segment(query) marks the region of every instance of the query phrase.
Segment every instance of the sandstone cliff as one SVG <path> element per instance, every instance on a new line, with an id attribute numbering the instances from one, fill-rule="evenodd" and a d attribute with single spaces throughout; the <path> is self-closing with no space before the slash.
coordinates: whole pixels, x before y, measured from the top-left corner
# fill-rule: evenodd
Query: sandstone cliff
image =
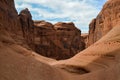
<path id="1" fill-rule="evenodd" d="M 64 59 L 69 58 L 73 56 L 78 52 L 84 49 L 85 44 L 84 43 L 83 41 L 82 43 L 81 36 L 81 32 L 75 27 L 73 23 L 64 23 L 60 22 L 55 24 L 56 25 L 52 25 L 51 23 L 43 21 L 34 21 L 35 31 L 35 51 L 40 54 L 44 56 L 45 56 L 57 59 Z"/>
<path id="2" fill-rule="evenodd" d="M 55 26 L 48 22 L 42 21 L 35 21 L 33 26 L 32 16 L 27 8 L 21 11 L 19 15 L 18 15 L 14 5 L 14 1 L 11 1 L 1 0 L 0 7 L 1 14 L 0 15 L 0 36 L 1 36 L 0 40 L 4 42 L 7 42 L 12 40 L 12 42 L 23 46 L 28 49 L 34 50 L 35 51 L 41 54 L 41 55 L 57 59 L 64 59 L 69 58 L 76 54 L 80 51 L 84 49 L 84 44 L 81 40 L 81 35 L 80 31 L 76 28 L 75 27 L 73 23 L 64 23 L 58 24 L 58 22 Z M 56 27 L 56 26 L 60 26 L 59 27 L 64 30 L 58 30 Z M 6 35 L 12 37 L 12 38 L 5 37 L 4 35 Z M 63 37 L 63 33 L 65 33 L 64 35 Z M 67 27 L 66 28 L 66 29 L 63 28 Z M 71 34 L 72 33 L 74 34 Z M 74 43 L 75 42 L 77 43 Z"/>
<path id="3" fill-rule="evenodd" d="M 0 25 L 1 27 L 0 28 L 2 28 L 4 26 L 5 29 L 12 32 L 17 31 L 13 29 L 16 29 L 17 23 L 18 20 L 17 20 L 17 11 L 15 9 L 14 3 L 13 0 L 12 1 L 2 0 L 0 1 Z M 8 23 L 7 25 L 6 23 Z M 12 19 L 12 20 L 11 20 Z M 11 24 L 10 24 L 11 23 Z M 8 28 L 9 27 L 9 28 Z M 14 30 L 14 31 L 13 30 Z"/>
<path id="4" fill-rule="evenodd" d="M 14 6 L 14 1 L 9 2 L 5 0 L 2 0 L 0 4 L 1 4 L 0 11 L 1 9 L 0 19 L 1 23 L 0 24 L 1 32 L 4 32 L 4 34 L 2 33 L 0 34 L 1 36 L 1 41 L 5 41 L 3 42 L 9 41 L 9 39 L 12 39 L 15 43 L 20 45 L 28 49 L 35 51 L 40 54 L 44 56 L 56 59 L 64 59 L 69 58 L 73 56 L 78 53 L 78 52 L 83 50 L 85 47 L 85 45 L 81 38 L 81 32 L 77 29 L 73 23 L 58 23 L 54 25 L 48 22 L 42 21 L 35 21 L 33 22 L 31 14 L 27 8 L 21 11 L 19 15 L 18 15 L 16 10 Z M 8 38 L 2 35 L 8 35 L 13 38 Z M 3 8 L 6 7 L 5 9 Z M 9 9 L 10 8 L 12 9 Z"/>
<path id="5" fill-rule="evenodd" d="M 14 1 L 11 1 L 1 0 L 0 6 L 1 14 L 0 18 L 1 22 L 0 25 L 1 30 L 6 29 L 4 30 L 5 32 L 9 31 L 6 34 L 12 37 L 13 41 L 14 42 L 20 45 L 21 45 L 26 48 L 34 51 L 44 56 L 56 59 L 66 59 L 71 57 L 78 53 L 78 52 L 83 50 L 85 47 L 85 45 L 81 37 L 81 31 L 77 29 L 73 23 L 61 23 L 61 22 L 54 25 L 48 22 L 44 21 L 34 21 L 33 23 L 32 17 L 30 12 L 27 8 L 21 11 L 18 15 L 16 10 L 14 6 Z M 3 8 L 6 7 L 5 9 Z M 8 27 L 9 25 L 9 29 Z M 7 23 L 9 24 L 6 24 Z M 2 33 L 1 34 L 2 36 Z"/>
<path id="6" fill-rule="evenodd" d="M 55 30 L 52 24 L 48 22 L 44 21 L 34 21 L 35 32 L 34 30 L 35 34 L 35 44 L 34 42 L 35 46 L 35 51 L 40 54 L 44 56 L 49 57 L 56 59 L 63 59 L 68 56 L 64 54 L 63 55 L 63 50 L 61 49 L 63 49 L 59 40 L 57 40 L 57 38 Z"/>
<path id="7" fill-rule="evenodd" d="M 81 35 L 81 31 L 75 27 L 74 23 L 70 22 L 71 23 L 67 23 L 59 22 L 55 24 L 54 27 L 57 33 L 58 38 L 61 42 L 63 46 L 66 50 L 69 50 L 69 52 L 72 56 L 73 55 L 83 50 L 84 48 L 85 50 L 85 45 L 83 41 L 82 40 Z"/>
<path id="8" fill-rule="evenodd" d="M 29 43 L 31 41 L 30 36 L 28 41 L 26 41 L 27 39 L 26 39 L 28 36 L 27 37 L 23 37 L 25 35 L 24 33 L 25 33 L 25 31 L 26 29 L 25 28 L 29 26 L 31 27 L 30 25 L 26 25 L 26 24 L 31 24 L 32 22 L 29 22 L 29 23 L 27 22 L 27 19 L 30 20 L 26 17 L 27 16 L 31 18 L 31 16 L 28 16 L 29 14 L 26 13 L 24 14 L 24 12 L 25 10 L 23 12 L 21 12 L 19 16 L 15 8 L 15 6 L 14 6 L 14 0 L 8 1 L 7 0 L 2 0 L 0 1 L 0 5 L 2 5 L 0 6 L 0 36 L 1 38 L 0 39 L 2 41 L 6 43 L 10 41 L 11 42 L 12 41 L 12 43 L 15 43 L 23 46 L 29 49 L 30 49 L 29 46 L 26 44 Z M 22 24 L 21 20 L 24 20 Z M 24 26 L 24 29 L 23 29 L 23 26 Z M 6 36 L 9 36 L 9 37 L 6 37 Z M 23 13 L 24 15 L 22 15 Z M 27 29 L 28 31 L 29 29 Z M 26 33 L 28 33 L 27 31 Z M 26 16 L 23 16 L 26 15 Z M 8 38 L 11 37 L 11 38 Z M 23 18 L 25 18 L 23 19 Z M 23 30 L 25 30 L 23 31 Z M 32 19 L 31 19 L 32 20 Z M 25 21 L 26 20 L 26 21 Z M 27 34 L 26 34 L 27 35 Z M 32 35 L 32 34 L 31 34 Z"/>
<path id="9" fill-rule="evenodd" d="M 23 34 L 24 32 L 22 26 L 23 28 L 23 24 L 27 24 L 27 22 L 25 22 L 21 24 L 20 16 L 18 16 L 18 14 L 15 8 L 14 4 L 14 0 L 6 1 L 8 0 L 1 0 L 0 3 L 0 40 L 6 43 L 10 42 L 18 44 L 23 46 L 27 48 L 29 48 L 29 47 L 26 42 L 24 38 L 23 39 Z M 23 16 L 21 17 L 25 19 L 27 17 Z M 10 36 L 8 37 L 7 37 L 5 36 Z M 8 38 L 10 37 L 11 37 L 12 38 Z M 29 24 L 31 24 L 30 22 Z"/>
<path id="10" fill-rule="evenodd" d="M 88 39 L 89 43 L 88 41 L 88 46 L 96 42 L 97 41 L 107 33 L 116 25 L 120 23 L 120 14 L 119 10 L 120 6 L 120 1 L 118 0 L 108 0 L 110 1 L 106 1 L 108 2 L 104 5 L 102 10 L 95 19 L 93 19 L 89 26 L 90 26 L 89 29 L 89 41 Z"/>
<path id="11" fill-rule="evenodd" d="M 18 16 L 20 22 L 22 34 L 24 34 L 21 36 L 23 36 L 26 43 L 26 45 L 27 43 L 29 47 L 33 49 L 34 49 L 34 27 L 32 18 L 31 14 L 27 8 L 23 10 L 22 10 Z"/>
<path id="12" fill-rule="evenodd" d="M 88 33 L 82 33 L 81 36 L 82 39 L 81 39 L 84 43 L 85 44 L 85 48 L 87 48 L 88 40 Z"/>
<path id="13" fill-rule="evenodd" d="M 13 36 L 13 35 L 17 35 L 17 37 L 19 33 L 17 30 L 18 34 L 16 32 L 17 28 L 19 31 L 19 19 L 17 19 L 17 14 L 14 8 L 9 5 L 13 5 L 14 4 L 13 0 L 0 0 L 0 10 L 3 10 L 1 11 L 0 11 L 2 15 L 0 15 L 0 80 L 89 80 L 120 80 L 120 75 L 119 77 L 120 71 L 120 24 L 116 23 L 116 26 L 111 26 L 113 27 L 110 31 L 110 32 L 97 42 L 96 43 L 85 50 L 79 53 L 75 56 L 69 59 L 65 60 L 57 61 L 46 58 L 39 55 L 31 51 L 26 49 L 19 45 L 18 44 Z M 9 12 L 7 13 L 8 8 L 10 11 L 14 11 L 11 13 Z M 15 14 L 13 19 L 12 21 L 12 17 L 9 16 Z M 18 22 L 18 23 L 15 27 L 16 22 Z M 112 0 L 110 0 L 111 2 L 112 4 Z M 117 3 L 120 2 L 119 0 L 118 1 Z M 9 20 L 11 21 L 7 21 L 7 19 Z M 10 13 L 10 15 L 7 14 Z M 15 22 L 14 20 L 15 18 Z M 12 28 L 13 26 L 13 30 Z"/>

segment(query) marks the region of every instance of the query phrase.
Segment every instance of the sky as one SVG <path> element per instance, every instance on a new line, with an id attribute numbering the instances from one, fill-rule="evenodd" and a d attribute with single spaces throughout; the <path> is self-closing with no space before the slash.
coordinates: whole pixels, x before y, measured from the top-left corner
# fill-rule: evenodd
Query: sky
<path id="1" fill-rule="evenodd" d="M 28 8 L 30 11 L 32 15 L 32 19 L 35 20 L 44 20 L 50 22 L 54 24 L 58 22 L 74 22 L 75 26 L 79 29 L 81 29 L 82 33 L 87 33 L 89 28 L 89 24 L 93 18 L 95 18 L 98 14 L 107 0 L 15 0 L 15 5 L 18 12 L 18 13 L 23 9 Z"/>

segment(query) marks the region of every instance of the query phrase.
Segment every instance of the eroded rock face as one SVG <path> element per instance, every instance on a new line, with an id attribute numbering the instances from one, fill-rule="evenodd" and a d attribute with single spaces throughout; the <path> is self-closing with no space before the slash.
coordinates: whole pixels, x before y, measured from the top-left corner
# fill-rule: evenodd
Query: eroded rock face
<path id="1" fill-rule="evenodd" d="M 68 50 L 71 55 L 74 55 L 85 48 L 85 45 L 81 38 L 81 31 L 77 29 L 73 23 L 72 22 L 68 23 L 59 22 L 55 24 L 54 27 L 56 30 L 58 39 L 60 40 L 62 44 L 64 49 Z"/>
<path id="2" fill-rule="evenodd" d="M 45 56 L 57 59 L 64 59 L 69 58 L 73 56 L 78 52 L 84 49 L 85 44 L 81 40 L 81 32 L 75 27 L 73 23 L 62 23 L 60 22 L 54 25 L 51 24 L 51 23 L 44 21 L 34 21 L 35 31 L 35 51 L 40 54 L 44 56 Z"/>
<path id="3" fill-rule="evenodd" d="M 95 36 L 94 38 L 95 33 L 93 32 L 95 32 L 96 24 L 96 19 L 93 19 L 89 25 L 89 29 L 88 42 L 87 46 L 89 46 L 95 42 Z"/>
<path id="4" fill-rule="evenodd" d="M 81 39 L 85 44 L 85 48 L 87 48 L 88 42 L 88 33 L 82 33 L 81 36 L 82 39 Z"/>
<path id="5" fill-rule="evenodd" d="M 15 43 L 20 45 L 24 44 L 25 46 L 24 39 L 22 36 L 22 32 L 20 22 L 18 16 L 18 14 L 15 8 L 14 4 L 14 0 L 0 0 L 0 41 L 7 43 L 12 41 L 12 43 Z M 5 37 L 5 36 L 9 36 L 9 37 Z M 10 36 L 12 38 L 9 38 Z"/>
<path id="6" fill-rule="evenodd" d="M 49 57 L 56 59 L 64 59 L 69 58 L 73 56 L 78 52 L 84 49 L 84 44 L 81 40 L 81 31 L 80 31 L 75 27 L 73 23 L 58 23 L 54 25 L 48 22 L 44 21 L 36 21 L 33 23 L 32 17 L 28 9 L 27 8 L 21 11 L 19 15 L 18 14 L 15 8 L 14 4 L 14 0 L 9 0 L 11 1 L 5 0 L 0 0 L 0 41 L 4 42 L 11 41 L 28 49 L 35 51 L 44 56 Z M 11 39 L 7 37 L 6 37 L 3 35 L 8 35 L 12 38 Z"/>
<path id="7" fill-rule="evenodd" d="M 27 44 L 33 49 L 34 49 L 34 27 L 32 18 L 31 14 L 27 8 L 23 10 L 22 10 L 19 15 L 19 18 L 20 22 L 23 35 L 23 37 L 24 37 Z"/>
<path id="8" fill-rule="evenodd" d="M 64 55 L 63 54 L 62 47 L 58 45 L 60 44 L 57 44 L 61 42 L 57 40 L 57 38 L 55 30 L 52 24 L 48 22 L 44 21 L 34 21 L 35 31 L 34 30 L 35 34 L 35 44 L 34 42 L 35 46 L 35 51 L 40 54 L 44 56 L 53 58 L 58 59 L 62 59 L 66 56 Z"/>
<path id="9" fill-rule="evenodd" d="M 113 27 L 114 26 L 120 23 L 120 0 L 111 0 L 107 1 L 107 2 L 103 7 L 102 11 L 100 12 L 96 18 L 96 19 L 93 20 L 90 24 L 89 30 L 90 28 L 89 33 L 89 41 L 88 39 L 89 43 L 88 41 L 88 46 L 99 40 L 100 38 L 110 31 Z"/>
<path id="10" fill-rule="evenodd" d="M 11 41 L 13 42 L 11 43 L 17 43 L 15 44 L 21 45 L 27 48 L 29 47 L 26 43 L 25 39 L 23 37 L 23 33 L 22 35 L 23 31 L 22 28 L 22 24 L 20 20 L 20 16 L 18 16 L 18 14 L 15 8 L 14 4 L 14 0 L 8 0 L 10 1 L 6 0 L 0 0 L 0 41 L 7 43 Z M 5 36 L 9 36 L 10 37 L 5 37 Z M 23 23 L 26 24 L 26 23 L 27 22 Z"/>
<path id="11" fill-rule="evenodd" d="M 0 29 L 4 30 L 2 29 L 4 29 L 8 31 L 8 32 L 11 31 L 13 33 L 19 33 L 17 32 L 18 28 L 18 27 L 15 26 L 19 26 L 19 22 L 17 18 L 17 12 L 14 5 L 14 0 L 9 0 L 11 1 L 5 0 L 0 0 Z"/>

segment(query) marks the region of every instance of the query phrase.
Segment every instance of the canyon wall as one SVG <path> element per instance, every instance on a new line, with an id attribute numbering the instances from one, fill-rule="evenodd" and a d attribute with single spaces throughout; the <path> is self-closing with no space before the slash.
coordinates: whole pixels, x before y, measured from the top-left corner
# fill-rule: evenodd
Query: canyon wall
<path id="1" fill-rule="evenodd" d="M 50 57 L 56 59 L 64 59 L 69 58 L 73 56 L 84 49 L 85 49 L 85 45 L 81 38 L 81 31 L 77 29 L 73 23 L 67 23 L 59 22 L 54 25 L 48 22 L 44 21 L 34 21 L 35 31 L 34 30 L 35 34 L 35 51 L 40 54 L 44 56 Z"/>
<path id="2" fill-rule="evenodd" d="M 14 5 L 14 0 L 8 0 L 10 1 L 6 0 L 0 0 L 0 41 L 8 43 L 6 42 L 11 41 L 11 39 L 7 37 L 4 36 L 6 35 L 7 36 L 11 36 L 12 38 L 12 42 L 15 43 L 15 40 L 17 44 L 19 44 L 18 40 L 19 36 L 19 35 L 23 35 L 20 33 L 22 32 L 21 29 L 19 21 L 17 12 Z M 16 36 L 17 34 L 18 36 Z"/>
<path id="3" fill-rule="evenodd" d="M 54 29 L 53 24 L 50 23 L 45 21 L 34 21 L 35 32 L 34 30 L 35 34 L 35 44 L 34 42 L 35 47 L 35 51 L 40 54 L 44 56 L 49 57 L 56 59 L 64 59 L 64 58 L 69 56 L 67 55 L 66 55 L 62 52 L 64 52 L 62 49 L 62 47 L 60 41 L 58 40 L 57 39 L 56 33 Z"/>
<path id="4" fill-rule="evenodd" d="M 41 55 L 52 58 L 57 59 L 64 59 L 69 58 L 73 56 L 78 53 L 78 52 L 83 50 L 85 45 L 83 41 L 82 40 L 81 35 L 81 31 L 77 29 L 73 23 L 63 23 L 61 22 L 57 23 L 54 25 L 48 22 L 44 21 L 33 21 L 32 18 L 30 11 L 27 8 L 23 10 L 18 14 L 15 8 L 14 4 L 14 0 L 9 1 L 5 0 L 1 0 L 0 3 L 0 41 L 5 42 L 13 40 L 12 41 L 12 42 L 22 46 L 26 48 L 34 51 L 40 54 Z M 11 37 L 11 38 L 3 36 L 6 35 Z"/>
<path id="5" fill-rule="evenodd" d="M 120 31 L 120 25 L 116 26 L 111 26 L 114 27 L 110 32 L 99 41 L 85 50 L 79 53 L 75 56 L 69 59 L 65 60 L 56 61 L 56 60 L 49 59 L 39 55 L 32 51 L 25 48 L 23 48 L 23 43 L 19 43 L 25 41 L 24 45 L 30 43 L 26 41 L 30 38 L 33 45 L 38 44 L 49 45 L 48 41 L 52 41 L 55 45 L 57 42 L 57 46 L 59 45 L 60 48 L 63 49 L 63 44 L 66 43 L 67 45 L 71 44 L 72 40 L 77 45 L 76 43 L 78 43 L 76 39 L 81 40 L 81 38 L 78 38 L 81 31 L 73 32 L 77 30 L 73 27 L 73 23 L 59 23 L 55 24 L 55 26 L 50 24 L 50 23 L 43 21 L 38 21 L 34 23 L 34 28 L 32 28 L 33 22 L 31 19 L 31 16 L 28 16 L 29 11 L 26 9 L 21 13 L 23 14 L 18 16 L 14 6 L 14 1 L 12 0 L 0 0 L 0 80 L 89 80 L 120 80 L 120 75 L 119 77 L 120 71 L 120 34 L 119 29 Z M 119 24 L 119 19 L 116 18 L 116 21 L 114 25 L 115 25 Z M 93 33 L 96 27 L 92 27 L 91 34 L 93 30 Z M 78 35 L 76 36 L 77 38 L 73 38 L 71 37 L 75 35 L 74 34 Z M 46 38 L 43 38 L 42 43 L 41 40 L 41 36 Z M 116 1 L 116 4 L 120 2 L 120 1 Z M 92 22 L 96 24 L 96 19 L 95 22 L 94 21 Z M 111 3 L 115 1 L 111 0 Z M 62 35 L 66 35 L 63 38 Z M 56 37 L 58 41 L 57 40 L 55 43 Z M 66 41 L 66 40 L 71 40 L 67 42 Z M 25 24 L 22 25 L 21 22 Z M 73 34 L 69 33 L 72 32 Z M 61 33 L 64 32 L 64 34 Z M 63 40 L 63 42 L 60 41 Z M 27 15 L 26 13 L 27 10 Z M 73 31 L 70 30 L 72 29 Z M 47 30 L 48 32 L 45 31 Z M 70 47 L 73 48 L 75 47 Z"/>
<path id="6" fill-rule="evenodd" d="M 10 1 L 6 0 L 0 0 L 0 41 L 7 43 L 10 42 L 15 43 L 19 45 L 21 45 L 26 48 L 29 49 L 31 48 L 27 45 L 27 41 L 29 43 L 30 40 L 26 41 L 26 38 L 22 36 L 26 36 L 24 34 L 25 31 L 23 31 L 23 27 L 24 25 L 22 24 L 28 24 L 30 27 L 29 23 L 30 24 L 33 22 L 28 23 L 25 21 L 26 22 L 21 22 L 21 17 L 23 21 L 24 20 L 28 19 L 26 17 L 28 14 L 25 16 L 19 17 L 24 13 L 22 12 L 19 16 L 15 8 L 14 0 L 8 0 Z"/>
<path id="7" fill-rule="evenodd" d="M 12 32 L 16 32 L 16 30 L 14 29 L 18 28 L 16 26 L 18 25 L 17 22 L 18 24 L 17 20 L 18 22 L 17 17 L 17 12 L 14 5 L 14 1 L 13 0 L 11 1 L 4 0 L 0 0 L 0 28 L 6 29 L 7 30 Z M 3 27 L 4 27 L 5 28 L 3 28 Z"/>
<path id="8" fill-rule="evenodd" d="M 75 27 L 77 26 L 73 25 L 75 24 L 71 22 L 67 23 L 59 22 L 55 24 L 54 27 L 57 33 L 57 36 L 58 38 L 61 42 L 63 46 L 63 48 L 70 51 L 69 53 L 74 54 L 75 54 L 83 50 L 84 48 L 85 50 L 85 45 L 83 41 L 82 40 L 81 35 L 81 31 Z"/>
<path id="9" fill-rule="evenodd" d="M 9 33 L 9 31 L 12 32 L 17 32 L 18 28 L 19 27 L 15 27 L 19 25 L 18 23 L 17 12 L 14 5 L 14 1 L 13 0 L 11 1 L 4 0 L 0 0 L 0 29 L 3 29 L 8 31 Z"/>
<path id="10" fill-rule="evenodd" d="M 108 2 L 104 5 L 102 10 L 95 19 L 92 20 L 89 26 L 89 31 L 88 44 L 87 45 L 89 46 L 97 41 L 107 33 L 116 25 L 120 23 L 120 1 L 118 0 L 108 0 L 110 1 L 106 1 Z"/>
<path id="11" fill-rule="evenodd" d="M 22 10 L 18 16 L 20 23 L 21 29 L 23 36 L 24 39 L 26 43 L 30 48 L 34 49 L 34 26 L 32 18 L 30 11 L 26 8 L 27 9 Z"/>

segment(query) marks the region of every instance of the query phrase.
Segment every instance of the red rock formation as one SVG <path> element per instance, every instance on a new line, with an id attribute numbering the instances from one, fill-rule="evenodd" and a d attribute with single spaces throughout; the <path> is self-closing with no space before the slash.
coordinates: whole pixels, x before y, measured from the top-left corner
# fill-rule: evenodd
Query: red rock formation
<path id="1" fill-rule="evenodd" d="M 93 19 L 91 23 L 89 25 L 89 31 L 88 40 L 88 44 L 85 45 L 89 46 L 95 42 L 95 38 L 94 40 L 95 36 L 94 38 L 95 32 L 94 34 L 96 25 L 96 19 Z"/>
<path id="2" fill-rule="evenodd" d="M 17 12 L 14 5 L 14 0 L 9 0 L 11 1 L 5 0 L 0 0 L 0 28 L 3 29 L 7 30 L 8 32 L 11 31 L 13 33 L 18 33 L 18 31 L 17 31 L 19 27 L 16 26 L 19 26 L 19 22 L 17 18 Z"/>
<path id="3" fill-rule="evenodd" d="M 14 4 L 14 0 L 8 0 L 10 1 L 6 0 L 0 0 L 0 38 L 1 36 L 0 41 L 6 42 L 7 44 L 8 41 L 12 41 L 12 42 L 23 46 L 27 48 L 29 48 L 29 46 L 27 46 L 25 41 L 24 40 L 22 33 L 21 23 L 20 22 L 17 11 L 16 10 Z M 10 37 L 5 37 L 5 36 L 9 36 Z M 8 38 L 11 37 L 13 38 Z"/>
<path id="4" fill-rule="evenodd" d="M 21 46 L 20 46 L 16 43 L 10 43 L 15 41 L 11 36 L 14 34 L 17 36 L 18 36 L 16 32 L 19 32 L 15 30 L 19 30 L 19 26 L 16 25 L 20 21 L 17 19 L 17 15 L 14 9 L 15 8 L 10 6 L 13 0 L 0 0 L 0 7 L 1 11 L 0 16 L 0 80 L 89 80 L 120 80 L 120 75 L 119 77 L 120 71 L 120 27 L 119 25 L 114 27 L 110 32 L 94 45 L 88 48 L 82 52 L 73 57 L 73 58 L 65 60 L 57 61 L 40 56 L 33 52 L 29 50 L 27 50 Z M 11 18 L 10 16 L 11 14 L 12 16 Z M 1 6 L 2 4 L 2 8 Z M 13 14 L 12 12 L 13 10 Z"/>
<path id="5" fill-rule="evenodd" d="M 32 17 L 28 9 L 25 9 L 21 11 L 19 15 L 18 15 L 14 5 L 14 1 L 13 0 L 9 1 L 5 0 L 0 0 L 0 37 L 0 41 L 7 42 L 7 41 L 11 41 L 23 46 L 28 49 L 34 50 L 42 55 L 53 58 L 58 59 L 64 59 L 69 58 L 76 54 L 80 51 L 84 49 L 84 44 L 81 40 L 81 32 L 75 27 L 73 23 L 59 23 L 55 24 L 55 26 L 48 22 L 42 21 L 35 21 L 33 25 Z M 8 35 L 12 37 L 12 39 L 8 38 L 2 35 Z"/>
<path id="6" fill-rule="evenodd" d="M 0 0 L 0 33 L 1 39 L 0 40 L 3 40 L 1 41 L 6 42 L 11 41 L 11 39 L 9 37 L 5 37 L 5 35 L 8 36 L 12 37 L 12 41 L 13 43 L 16 43 L 21 45 L 25 43 L 24 42 L 21 32 L 22 34 L 21 28 L 20 21 L 19 21 L 17 12 L 14 5 L 14 0 L 8 0 L 10 1 L 6 0 Z"/>
<path id="7" fill-rule="evenodd" d="M 114 26 L 120 23 L 120 10 L 119 12 L 120 5 L 120 1 L 118 0 L 111 0 L 107 1 L 107 2 L 103 7 L 102 11 L 100 12 L 96 18 L 97 19 L 95 19 L 90 23 L 89 38 L 88 46 L 94 43 L 107 33 L 114 27 L 112 26 Z"/>
<path id="8" fill-rule="evenodd" d="M 22 30 L 23 34 L 23 38 L 24 37 L 27 44 L 33 49 L 34 49 L 34 27 L 31 14 L 27 8 L 23 10 L 22 10 L 19 15 L 19 18 Z"/>
<path id="9" fill-rule="evenodd" d="M 44 56 L 53 58 L 58 59 L 64 59 L 65 55 L 63 57 L 62 53 L 63 55 L 62 51 L 63 53 L 61 45 L 59 45 L 60 43 L 57 39 L 55 30 L 52 24 L 48 22 L 44 21 L 34 21 L 35 31 L 35 51 L 40 54 Z"/>
<path id="10" fill-rule="evenodd" d="M 81 40 L 81 32 L 75 27 L 73 23 L 58 23 L 54 25 L 51 24 L 51 23 L 43 21 L 36 21 L 34 22 L 35 28 L 35 51 L 44 56 L 45 56 L 57 59 L 64 59 L 69 58 L 76 54 L 78 52 L 82 50 L 83 50 L 85 45 L 84 44 Z"/>
<path id="11" fill-rule="evenodd" d="M 14 4 L 14 0 L 9 0 L 11 1 L 5 0 L 0 0 L 0 32 L 1 32 L 0 36 L 3 36 L 3 37 L 0 39 L 5 42 L 9 40 L 9 38 L 5 37 L 2 35 L 8 35 L 12 37 L 14 43 L 16 43 L 23 46 L 27 48 L 31 47 L 30 41 L 31 42 L 33 42 L 33 39 L 31 38 L 33 38 L 32 34 L 33 35 L 33 30 L 30 28 L 28 27 L 31 27 L 32 23 L 32 19 L 30 13 L 26 11 L 25 10 L 21 12 L 19 16 L 18 15 L 18 14 L 15 8 Z M 25 37 L 23 38 L 23 34 L 21 33 L 25 33 L 26 32 L 25 36 L 24 34 Z M 30 35 L 28 36 L 29 33 L 32 33 L 31 35 Z M 30 45 L 28 46 L 27 47 L 27 43 Z"/>
<path id="12" fill-rule="evenodd" d="M 88 33 L 82 33 L 81 35 L 81 39 L 85 44 L 85 48 L 87 48 L 88 42 Z"/>
<path id="13" fill-rule="evenodd" d="M 81 51 L 85 48 L 85 44 L 84 43 L 81 39 L 81 31 L 77 29 L 73 23 L 72 22 L 68 23 L 58 22 L 60 23 L 56 23 L 54 26 L 56 30 L 58 38 L 61 42 L 64 48 L 64 49 L 68 50 L 71 55 L 74 55 L 80 51 Z"/>

